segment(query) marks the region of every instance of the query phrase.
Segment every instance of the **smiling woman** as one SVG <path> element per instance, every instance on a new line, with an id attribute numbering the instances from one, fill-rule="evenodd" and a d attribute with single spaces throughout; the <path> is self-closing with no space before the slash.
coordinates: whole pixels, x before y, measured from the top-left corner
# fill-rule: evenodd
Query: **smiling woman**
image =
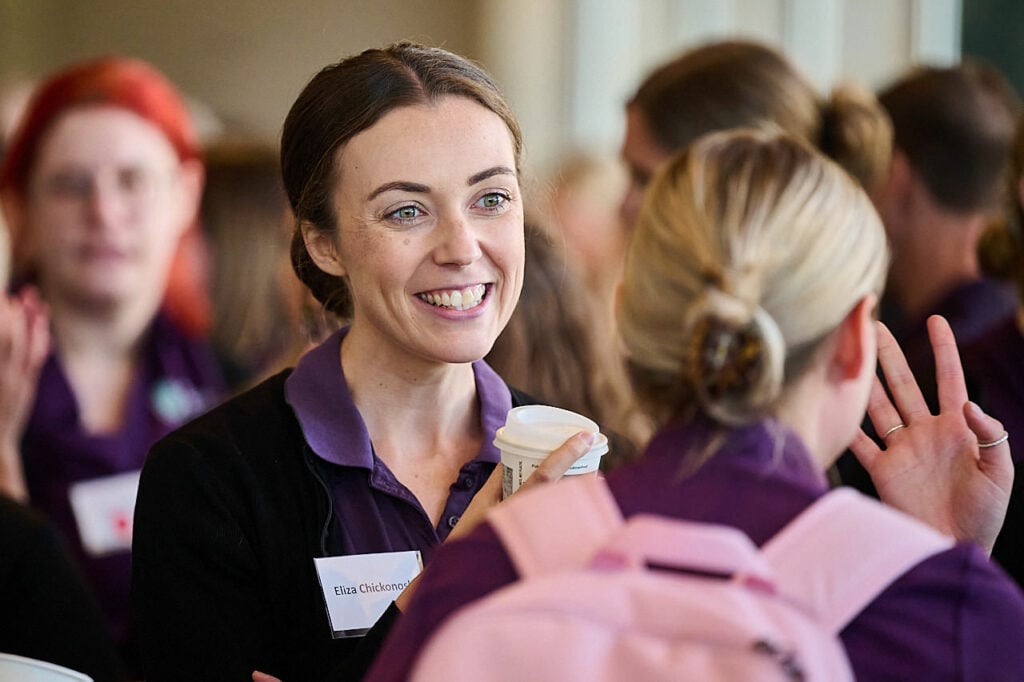
<path id="1" fill-rule="evenodd" d="M 491 78 L 470 62 L 440 49 L 403 44 L 363 53 L 322 69 L 299 95 L 284 124 L 281 151 L 284 184 L 297 220 L 291 248 L 296 273 L 323 305 L 349 323 L 287 370 L 164 439 L 154 447 L 142 476 L 136 520 L 134 588 L 143 637 L 146 679 L 249 679 L 255 669 L 289 680 L 324 679 L 332 670 L 343 679 L 358 679 L 396 614 L 394 590 L 352 592 L 347 585 L 407 585 L 444 539 L 466 530 L 500 495 L 498 478 L 491 476 L 500 455 L 491 441 L 509 409 L 527 399 L 511 389 L 482 361 L 511 315 L 522 287 L 524 256 L 523 208 L 518 179 L 520 129 Z M 588 449 L 588 437 L 577 435 L 551 456 L 535 480 L 556 478 Z"/>
<path id="2" fill-rule="evenodd" d="M 521 290 L 524 246 L 523 213 L 516 172 L 516 153 L 512 134 L 499 116 L 474 101 L 461 97 L 442 97 L 439 101 L 399 108 L 385 114 L 374 126 L 353 138 L 338 156 L 338 177 L 345 178 L 336 191 L 337 228 L 330 233 L 303 222 L 303 233 L 312 258 L 320 269 L 347 281 L 352 303 L 352 326 L 341 357 L 349 381 L 356 371 L 380 376 L 380 366 L 429 365 L 472 362 L 484 356 L 510 317 Z M 361 357 L 360 348 L 368 350 L 369 365 L 345 366 L 345 355 Z"/>

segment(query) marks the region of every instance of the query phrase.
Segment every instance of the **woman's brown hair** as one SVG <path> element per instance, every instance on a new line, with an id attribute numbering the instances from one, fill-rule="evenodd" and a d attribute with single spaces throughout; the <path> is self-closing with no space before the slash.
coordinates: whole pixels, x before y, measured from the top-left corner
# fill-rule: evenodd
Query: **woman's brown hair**
<path id="1" fill-rule="evenodd" d="M 873 95 L 864 89 L 850 85 L 838 86 L 825 101 L 820 98 L 814 88 L 783 54 L 765 45 L 753 41 L 732 40 L 711 43 L 692 49 L 658 68 L 645 79 L 627 106 L 639 111 L 658 145 L 668 152 L 679 150 L 706 133 L 737 128 L 775 128 L 813 145 L 838 163 L 867 189 L 873 189 L 887 169 L 891 152 L 892 134 L 888 118 Z"/>
<path id="2" fill-rule="evenodd" d="M 303 223 L 326 234 L 337 230 L 331 197 L 337 181 L 336 170 L 339 150 L 356 135 L 372 126 L 388 112 L 401 107 L 431 103 L 448 96 L 469 98 L 499 116 L 505 123 L 512 137 L 518 165 L 522 144 L 520 129 L 496 84 L 481 68 L 464 58 L 442 49 L 403 42 L 381 49 L 371 49 L 324 68 L 306 85 L 286 117 L 281 138 L 281 165 L 285 189 L 297 222 L 291 245 L 292 264 L 297 274 L 327 310 L 342 318 L 349 318 L 352 313 L 351 296 L 345 281 L 318 268 L 307 251 L 301 229 Z"/>

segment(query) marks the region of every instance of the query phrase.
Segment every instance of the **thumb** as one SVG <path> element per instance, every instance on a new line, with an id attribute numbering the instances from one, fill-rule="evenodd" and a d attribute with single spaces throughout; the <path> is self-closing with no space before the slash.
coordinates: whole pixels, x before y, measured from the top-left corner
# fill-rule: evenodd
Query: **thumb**
<path id="1" fill-rule="evenodd" d="M 1007 486 L 1012 485 L 1013 473 L 1013 467 L 1011 451 L 1006 431 L 1000 421 L 984 413 L 976 403 L 969 401 L 964 405 L 964 415 L 967 425 L 977 438 L 979 445 L 979 455 L 981 468 L 996 474 L 1001 478 L 1009 476 Z M 1003 487 L 1002 480 L 999 487 Z"/>

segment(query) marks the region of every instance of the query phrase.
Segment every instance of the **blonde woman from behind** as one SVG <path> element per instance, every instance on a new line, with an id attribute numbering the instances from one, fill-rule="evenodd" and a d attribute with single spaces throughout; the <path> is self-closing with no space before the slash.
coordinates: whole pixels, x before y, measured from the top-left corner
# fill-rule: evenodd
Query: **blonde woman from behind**
<path id="1" fill-rule="evenodd" d="M 1002 520 L 1012 478 L 1009 448 L 999 441 L 1003 427 L 968 402 L 953 340 L 942 320 L 932 321 L 933 341 L 940 368 L 942 413 L 931 416 L 892 338 L 873 321 L 887 262 L 884 231 L 863 190 L 834 164 L 803 143 L 782 135 L 738 131 L 707 136 L 673 159 L 655 178 L 641 211 L 627 261 L 618 316 L 639 396 L 661 425 L 639 462 L 609 472 L 606 481 L 622 515 L 652 514 L 671 519 L 714 523 L 738 529 L 760 546 L 828 491 L 824 471 L 850 443 L 873 475 L 883 499 L 961 541 L 914 566 L 878 595 L 839 635 L 857 679 L 1019 679 L 1024 672 L 1024 598 L 974 542 L 989 549 Z M 424 641 L 456 610 L 520 577 L 491 524 L 485 523 L 462 541 L 444 548 L 425 572 L 420 588 L 370 674 L 374 680 L 405 679 Z M 858 429 L 866 408 L 881 433 L 898 424 L 882 454 Z M 895 399 L 890 403 L 874 376 L 878 356 Z M 849 565 L 850 582 L 858 580 L 858 565 Z M 522 652 L 507 640 L 495 646 Z"/>

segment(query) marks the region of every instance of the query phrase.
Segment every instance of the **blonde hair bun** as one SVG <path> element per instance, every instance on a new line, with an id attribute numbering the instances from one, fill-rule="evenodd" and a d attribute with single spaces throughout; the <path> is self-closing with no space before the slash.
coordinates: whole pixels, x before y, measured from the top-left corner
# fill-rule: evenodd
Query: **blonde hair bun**
<path id="1" fill-rule="evenodd" d="M 785 356 L 785 342 L 776 322 L 760 305 L 742 300 L 710 284 L 688 312 L 684 334 L 690 345 L 683 367 L 684 380 L 690 383 L 704 410 L 722 423 L 734 424 L 748 422 L 753 415 L 767 411 L 775 402 L 782 391 Z"/>
<path id="2" fill-rule="evenodd" d="M 632 236 L 618 306 L 619 328 L 637 395 L 660 421 L 701 412 L 726 425 L 749 423 L 776 414 L 789 386 L 812 365 L 820 346 L 864 296 L 881 292 L 888 263 L 885 233 L 866 193 L 838 164 L 790 134 L 746 129 L 706 135 L 668 161 L 656 176 L 647 193 Z"/>

